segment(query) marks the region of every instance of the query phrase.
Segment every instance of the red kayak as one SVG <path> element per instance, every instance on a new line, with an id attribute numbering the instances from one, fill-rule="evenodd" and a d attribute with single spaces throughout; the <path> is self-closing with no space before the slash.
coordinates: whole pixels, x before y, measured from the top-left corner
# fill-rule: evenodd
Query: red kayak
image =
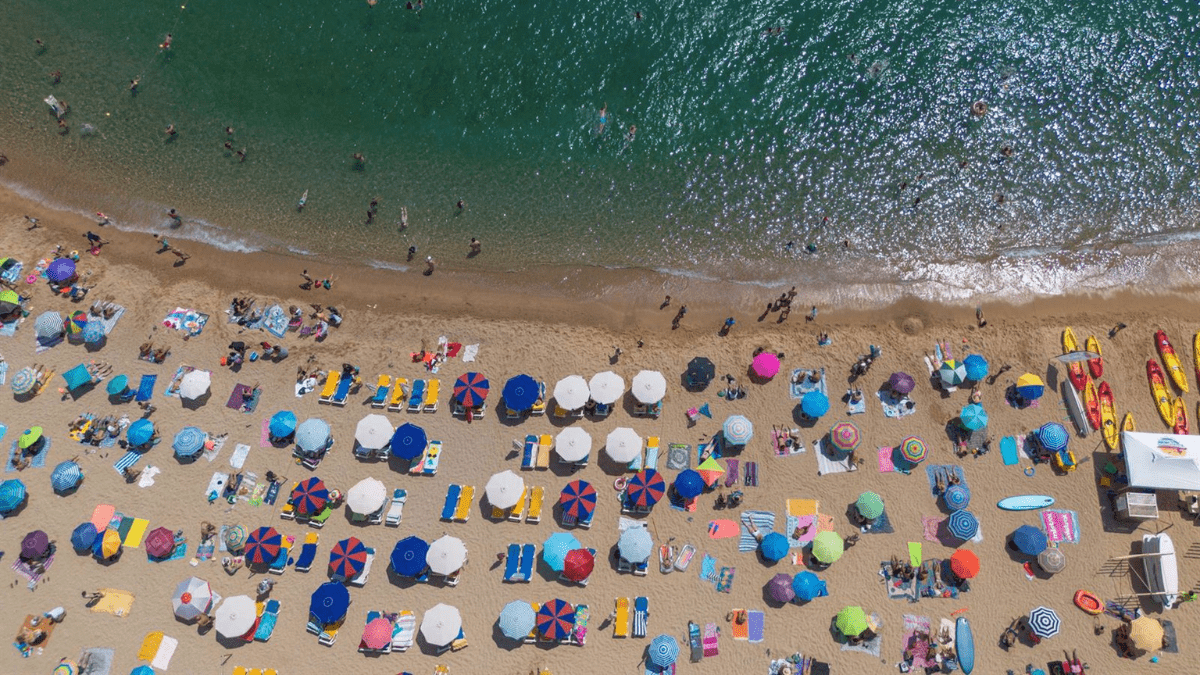
<path id="1" fill-rule="evenodd" d="M 1084 402 L 1086 414 L 1088 420 L 1094 430 L 1100 430 L 1103 428 L 1099 396 L 1094 380 L 1088 377 L 1084 391 Z"/>

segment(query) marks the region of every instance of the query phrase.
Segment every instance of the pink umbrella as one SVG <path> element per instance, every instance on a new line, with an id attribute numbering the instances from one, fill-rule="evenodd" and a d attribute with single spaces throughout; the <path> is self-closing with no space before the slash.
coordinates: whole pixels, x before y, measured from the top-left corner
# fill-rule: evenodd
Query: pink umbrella
<path id="1" fill-rule="evenodd" d="M 380 617 L 374 619 L 365 625 L 362 640 L 363 646 L 371 650 L 378 650 L 382 649 L 391 642 L 393 635 L 393 626 L 391 622 L 384 618 Z"/>
<path id="2" fill-rule="evenodd" d="M 144 541 L 145 549 L 149 556 L 157 558 L 162 558 L 172 553 L 175 547 L 173 532 L 167 528 L 163 527 L 159 527 L 151 531 L 146 537 Z"/>
<path id="3" fill-rule="evenodd" d="M 780 366 L 780 361 L 774 353 L 764 352 L 756 356 L 752 363 L 752 369 L 754 374 L 759 377 L 765 379 L 769 379 L 775 376 L 779 372 Z"/>

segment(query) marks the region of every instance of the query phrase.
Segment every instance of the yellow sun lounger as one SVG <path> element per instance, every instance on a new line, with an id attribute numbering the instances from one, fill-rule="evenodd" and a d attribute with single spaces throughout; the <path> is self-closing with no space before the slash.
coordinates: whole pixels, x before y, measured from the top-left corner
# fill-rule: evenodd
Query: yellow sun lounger
<path id="1" fill-rule="evenodd" d="M 432 413 L 437 411 L 440 385 L 440 380 L 436 379 L 429 379 L 426 384 L 425 395 L 423 401 L 423 411 Z"/>
<path id="2" fill-rule="evenodd" d="M 453 517 L 454 521 L 467 522 L 470 516 L 470 507 L 473 500 L 475 486 L 467 485 L 462 487 Z"/>
<path id="3" fill-rule="evenodd" d="M 628 637 L 630 625 L 630 602 L 628 597 L 618 597 L 616 600 L 616 617 L 613 623 L 613 637 Z"/>
<path id="4" fill-rule="evenodd" d="M 389 403 L 387 408 L 389 412 L 403 412 L 408 400 L 409 386 L 407 378 L 396 377 L 394 381 Z"/>
<path id="5" fill-rule="evenodd" d="M 492 516 L 493 520 L 500 520 L 506 518 L 511 521 L 520 522 L 524 514 L 528 492 L 528 488 L 524 488 L 516 505 L 507 509 L 492 508 Z"/>
<path id="6" fill-rule="evenodd" d="M 548 469 L 550 464 L 550 457 L 554 442 L 552 436 L 548 434 L 544 434 L 540 436 L 535 463 L 535 469 Z"/>
<path id="7" fill-rule="evenodd" d="M 539 523 L 541 514 L 544 497 L 544 488 L 540 486 L 534 486 L 531 492 L 529 510 L 525 520 L 526 523 Z"/>
<path id="8" fill-rule="evenodd" d="M 331 403 L 332 399 L 336 392 L 340 381 L 340 371 L 330 371 L 326 378 L 324 386 L 319 396 L 318 401 L 324 403 Z"/>

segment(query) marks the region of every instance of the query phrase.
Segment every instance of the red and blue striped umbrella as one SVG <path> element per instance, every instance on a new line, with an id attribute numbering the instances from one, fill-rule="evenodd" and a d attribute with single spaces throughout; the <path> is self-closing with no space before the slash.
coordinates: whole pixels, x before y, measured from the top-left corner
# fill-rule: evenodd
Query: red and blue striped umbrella
<path id="1" fill-rule="evenodd" d="M 649 508 L 658 502 L 665 493 L 666 485 L 664 478 L 655 469 L 646 469 L 635 474 L 627 483 L 627 499 L 631 505 Z"/>
<path id="2" fill-rule="evenodd" d="M 301 481 L 292 491 L 291 498 L 295 512 L 301 515 L 317 514 L 323 509 L 329 499 L 329 492 L 321 479 L 314 476 Z"/>
<path id="3" fill-rule="evenodd" d="M 368 553 L 366 546 L 357 537 L 351 537 L 335 544 L 330 553 L 329 571 L 332 578 L 339 579 L 353 579 L 361 572 L 365 566 Z"/>
<path id="4" fill-rule="evenodd" d="M 268 564 L 274 562 L 277 558 L 281 549 L 282 535 L 271 526 L 256 528 L 248 535 L 244 547 L 244 555 L 247 562 L 251 564 Z"/>
<path id="5" fill-rule="evenodd" d="M 458 378 L 453 389 L 453 399 L 465 407 L 475 407 L 481 405 L 487 397 L 490 385 L 488 380 L 483 374 L 476 372 L 468 372 Z"/>
<path id="6" fill-rule="evenodd" d="M 548 640 L 561 640 L 569 635 L 575 624 L 575 610 L 572 605 L 560 599 L 556 599 L 543 604 L 537 613 L 537 625 L 539 633 Z"/>
<path id="7" fill-rule="evenodd" d="M 590 516 L 595 509 L 597 498 L 597 492 L 587 481 L 575 480 L 566 485 L 561 493 L 559 502 L 562 506 L 563 514 L 580 519 L 584 519 Z"/>

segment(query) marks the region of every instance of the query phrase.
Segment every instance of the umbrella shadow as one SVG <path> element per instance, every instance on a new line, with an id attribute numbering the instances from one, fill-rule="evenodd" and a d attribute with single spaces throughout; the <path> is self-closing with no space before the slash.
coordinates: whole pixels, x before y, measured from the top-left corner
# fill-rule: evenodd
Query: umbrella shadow
<path id="1" fill-rule="evenodd" d="M 389 583 L 401 589 L 411 589 L 422 583 L 415 578 L 401 575 L 395 572 L 389 561 L 386 571 Z"/>
<path id="2" fill-rule="evenodd" d="M 226 649 L 236 649 L 252 643 L 245 640 L 239 637 L 228 638 L 218 634 L 216 636 L 216 642 Z"/>
<path id="3" fill-rule="evenodd" d="M 492 640 L 496 647 L 503 649 L 510 652 L 524 645 L 524 640 L 514 640 L 506 636 L 502 631 L 498 620 L 492 624 Z"/>
<path id="4" fill-rule="evenodd" d="M 819 418 L 813 418 L 804 413 L 799 402 L 794 407 L 792 411 L 793 422 L 801 428 L 810 429 L 814 428 L 819 422 Z"/>
<path id="5" fill-rule="evenodd" d="M 197 410 L 207 404 L 212 396 L 211 390 L 196 399 L 186 399 L 181 396 L 180 399 L 183 407 L 190 410 Z"/>

